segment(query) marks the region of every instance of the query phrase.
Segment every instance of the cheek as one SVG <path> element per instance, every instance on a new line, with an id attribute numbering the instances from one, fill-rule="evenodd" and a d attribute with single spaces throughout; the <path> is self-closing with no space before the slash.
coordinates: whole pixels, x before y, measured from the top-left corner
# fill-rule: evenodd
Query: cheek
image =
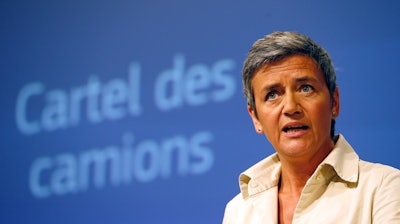
<path id="1" fill-rule="evenodd" d="M 268 134 L 272 133 L 276 133 L 276 129 L 279 128 L 279 124 L 280 112 L 277 110 L 275 110 L 270 108 L 264 110 L 260 113 L 259 114 L 260 121 L 263 128 L 267 133 Z"/>
<path id="2" fill-rule="evenodd" d="M 329 105 L 322 104 L 321 106 L 316 108 L 310 116 L 312 116 L 311 119 L 312 119 L 319 125 L 316 125 L 322 128 L 328 128 L 330 131 L 331 119 L 331 113 L 332 113 Z"/>

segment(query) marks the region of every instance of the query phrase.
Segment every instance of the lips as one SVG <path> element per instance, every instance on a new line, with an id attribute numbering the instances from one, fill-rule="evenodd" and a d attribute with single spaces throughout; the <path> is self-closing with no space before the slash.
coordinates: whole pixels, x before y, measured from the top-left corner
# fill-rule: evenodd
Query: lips
<path id="1" fill-rule="evenodd" d="M 290 132 L 294 132 L 303 130 L 307 130 L 309 127 L 307 125 L 299 124 L 288 124 L 283 127 L 282 131 L 286 133 Z"/>

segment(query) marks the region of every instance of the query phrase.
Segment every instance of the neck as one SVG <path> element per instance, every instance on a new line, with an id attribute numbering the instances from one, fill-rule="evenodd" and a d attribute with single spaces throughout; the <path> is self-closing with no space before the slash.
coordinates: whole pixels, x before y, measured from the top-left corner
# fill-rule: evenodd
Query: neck
<path id="1" fill-rule="evenodd" d="M 301 193 L 307 181 L 315 171 L 316 167 L 306 166 L 308 167 L 300 166 L 286 166 L 282 164 L 282 167 L 280 180 L 279 185 L 279 189 L 282 193 L 284 192 L 295 195 L 300 196 Z"/>
<path id="2" fill-rule="evenodd" d="M 327 147 L 327 150 L 321 150 L 316 154 L 310 158 L 280 158 L 281 162 L 281 176 L 279 186 L 279 190 L 293 194 L 300 195 L 303 188 L 308 180 L 313 174 L 319 165 L 328 155 L 333 149 L 333 144 L 331 147 Z"/>

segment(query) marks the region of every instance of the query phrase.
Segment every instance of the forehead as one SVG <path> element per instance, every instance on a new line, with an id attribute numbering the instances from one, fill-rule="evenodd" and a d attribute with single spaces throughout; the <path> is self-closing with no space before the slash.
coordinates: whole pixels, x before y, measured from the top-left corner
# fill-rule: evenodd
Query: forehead
<path id="1" fill-rule="evenodd" d="M 255 74 L 252 81 L 254 83 L 262 80 L 266 81 L 267 80 L 275 80 L 290 77 L 297 77 L 304 76 L 313 77 L 317 79 L 322 82 L 326 81 L 325 80 L 323 73 L 318 67 L 316 61 L 312 58 L 307 56 L 301 55 L 291 55 L 272 63 L 269 63 L 261 67 Z"/>

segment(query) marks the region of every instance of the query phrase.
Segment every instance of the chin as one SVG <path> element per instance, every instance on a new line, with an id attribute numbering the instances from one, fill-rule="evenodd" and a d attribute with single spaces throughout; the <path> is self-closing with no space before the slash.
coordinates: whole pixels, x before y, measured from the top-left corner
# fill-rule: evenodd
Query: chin
<path id="1" fill-rule="evenodd" d="M 282 154 L 292 157 L 302 156 L 305 154 L 310 150 L 310 146 L 307 144 L 302 144 L 296 143 L 298 144 L 287 144 L 282 147 L 280 147 L 280 150 L 276 150 Z"/>

